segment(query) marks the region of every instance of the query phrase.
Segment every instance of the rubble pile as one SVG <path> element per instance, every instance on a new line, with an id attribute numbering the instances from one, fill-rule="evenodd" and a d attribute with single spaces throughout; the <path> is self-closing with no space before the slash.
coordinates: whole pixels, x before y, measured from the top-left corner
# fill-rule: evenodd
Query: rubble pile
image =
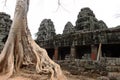
<path id="1" fill-rule="evenodd" d="M 106 65 L 102 63 L 90 60 L 84 60 L 76 59 L 74 60 L 63 60 L 57 61 L 58 65 L 59 63 L 63 69 L 70 71 L 71 74 L 76 75 L 80 75 L 80 74 L 85 76 L 89 76 L 87 75 L 92 76 L 93 75 L 95 77 L 102 76 L 100 75 L 105 76 L 109 73 L 108 72 L 106 69 Z"/>

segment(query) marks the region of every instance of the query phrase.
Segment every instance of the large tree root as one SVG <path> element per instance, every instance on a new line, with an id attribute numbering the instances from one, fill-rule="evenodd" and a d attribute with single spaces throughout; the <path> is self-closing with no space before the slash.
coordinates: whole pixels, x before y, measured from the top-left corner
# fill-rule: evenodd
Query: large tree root
<path id="1" fill-rule="evenodd" d="M 29 0 L 17 0 L 15 13 L 13 21 L 8 38 L 6 43 L 3 49 L 3 50 L 0 55 L 0 78 L 1 76 L 1 75 L 6 76 L 4 79 L 5 80 L 15 73 L 19 73 L 20 71 L 20 69 L 23 64 L 29 66 L 30 64 L 36 66 L 36 72 L 45 74 L 43 73 L 51 74 L 50 80 L 67 80 L 63 73 L 62 72 L 60 66 L 54 62 L 49 58 L 47 53 L 46 50 L 38 46 L 35 42 L 31 37 L 27 24 L 27 13 L 29 4 Z"/>
<path id="2" fill-rule="evenodd" d="M 12 42 L 7 42 L 6 45 L 10 46 L 5 48 L 4 49 L 1 54 L 0 57 L 0 71 L 4 73 L 8 78 L 15 72 L 19 72 L 20 70 L 21 65 L 24 63 L 24 65 L 28 65 L 29 67 L 29 64 L 33 64 L 34 66 L 36 63 L 36 72 L 42 74 L 42 73 L 45 74 L 51 74 L 51 76 L 50 80 L 67 80 L 65 76 L 63 74 L 61 70 L 59 65 L 54 62 L 49 58 L 45 49 L 41 48 L 34 42 L 30 36 L 23 37 L 23 40 L 19 41 L 18 39 L 13 40 L 13 39 L 11 40 L 15 42 L 14 43 Z M 25 46 L 23 48 L 23 45 L 27 45 Z M 24 48 L 25 47 L 27 48 Z"/>
<path id="3" fill-rule="evenodd" d="M 49 73 L 50 71 L 51 75 L 51 80 L 66 80 L 65 77 L 62 72 L 59 65 L 52 61 L 48 56 L 46 50 L 42 49 L 43 48 L 39 49 L 38 45 L 35 44 L 33 45 L 36 46 L 36 50 L 35 47 L 34 48 L 33 49 L 36 56 L 39 56 L 37 60 L 38 60 L 37 63 L 36 67 L 36 71 L 39 73 Z M 37 54 L 38 53 L 40 54 Z"/>

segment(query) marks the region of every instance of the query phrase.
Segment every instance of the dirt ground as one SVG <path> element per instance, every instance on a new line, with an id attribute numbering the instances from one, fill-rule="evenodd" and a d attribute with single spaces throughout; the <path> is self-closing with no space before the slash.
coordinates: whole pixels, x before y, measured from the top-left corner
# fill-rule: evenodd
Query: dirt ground
<path id="1" fill-rule="evenodd" d="M 16 76 L 18 77 L 14 77 L 7 80 L 49 80 L 45 77 L 47 76 L 35 77 L 35 76 L 32 78 L 27 78 L 29 77 L 26 78 L 22 76 Z M 84 76 L 77 76 L 79 75 L 75 76 L 71 75 L 66 77 L 69 79 L 67 80 L 94 80 L 96 79 L 87 78 Z M 31 76 L 30 75 L 30 77 L 31 77 Z"/>
<path id="2" fill-rule="evenodd" d="M 16 73 L 8 79 L 6 79 L 6 75 L 0 76 L 0 80 L 49 80 L 49 77 L 51 77 L 45 74 L 38 74 L 33 71 L 29 71 L 21 70 L 21 71 L 22 72 Z M 96 79 L 90 76 L 91 77 L 87 77 L 90 75 L 86 76 L 79 75 L 75 75 L 69 74 L 71 73 L 65 70 L 63 70 L 63 72 L 67 78 L 69 80 L 96 80 Z M 116 75 L 116 74 L 120 76 L 120 72 L 119 74 L 117 73 L 113 73 L 115 74 L 111 73 L 108 75 Z"/>
<path id="3" fill-rule="evenodd" d="M 4 76 L 0 76 L 0 80 L 50 80 L 48 79 L 49 77 L 49 76 L 44 74 L 40 74 L 32 73 L 28 72 L 30 73 L 19 72 L 21 73 L 17 73 L 12 76 L 8 79 L 6 79 L 6 78 L 5 74 Z M 66 76 L 68 80 L 96 80 L 94 79 L 83 76 L 79 75 L 72 75 L 67 71 L 63 71 Z"/>

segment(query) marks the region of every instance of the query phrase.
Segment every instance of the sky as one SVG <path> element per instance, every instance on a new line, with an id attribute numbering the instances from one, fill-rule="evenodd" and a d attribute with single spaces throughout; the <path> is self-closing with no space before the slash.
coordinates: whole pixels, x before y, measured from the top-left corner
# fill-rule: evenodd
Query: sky
<path id="1" fill-rule="evenodd" d="M 35 40 L 35 33 L 37 33 L 41 22 L 44 19 L 51 19 L 53 21 L 55 29 L 57 34 L 61 34 L 63 31 L 65 25 L 69 20 L 75 27 L 75 21 L 76 23 L 78 13 L 80 12 L 81 8 L 88 7 L 92 10 L 93 10 L 94 14 L 95 14 L 97 19 L 99 20 L 103 20 L 109 28 L 111 27 L 115 27 L 119 25 L 120 25 L 120 0 L 60 0 L 61 6 L 58 6 L 58 0 L 30 0 L 30 5 L 28 15 L 28 25 L 30 30 L 32 34 L 32 36 Z M 4 6 L 4 1 L 6 0 L 0 0 L 0 12 L 6 12 L 6 13 L 11 15 L 11 19 L 13 19 L 14 12 L 16 0 L 7 0 L 6 6 Z"/>

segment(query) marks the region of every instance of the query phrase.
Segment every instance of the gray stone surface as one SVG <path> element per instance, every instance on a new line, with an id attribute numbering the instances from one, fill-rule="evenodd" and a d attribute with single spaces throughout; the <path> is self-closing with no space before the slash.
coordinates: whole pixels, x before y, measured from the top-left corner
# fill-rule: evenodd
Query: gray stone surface
<path id="1" fill-rule="evenodd" d="M 63 33 L 64 34 L 68 34 L 74 32 L 74 27 L 71 22 L 67 22 L 67 23 L 64 28 Z"/>
<path id="2" fill-rule="evenodd" d="M 101 20 L 99 21 L 95 16 L 95 15 L 91 9 L 87 7 L 83 8 L 82 8 L 78 15 L 75 28 L 77 30 L 86 30 L 84 31 L 88 30 L 87 31 L 99 29 L 103 29 L 107 28 L 106 24 Z"/>
<path id="3" fill-rule="evenodd" d="M 39 41 L 51 39 L 56 35 L 54 25 L 52 21 L 50 20 L 52 19 L 44 19 L 41 23 L 37 33 L 37 39 L 35 40 L 41 40 Z"/>
<path id="4" fill-rule="evenodd" d="M 100 20 L 98 22 L 99 29 L 107 29 L 108 28 L 104 21 Z"/>
<path id="5" fill-rule="evenodd" d="M 111 80 L 109 78 L 105 76 L 100 76 L 102 77 L 98 77 L 97 80 Z"/>
<path id="6" fill-rule="evenodd" d="M 7 14 L 3 12 L 0 12 L 0 53 L 3 48 L 4 44 L 6 41 L 7 37 L 9 33 L 10 27 L 12 23 L 12 20 L 10 19 L 10 15 Z"/>
<path id="7" fill-rule="evenodd" d="M 106 67 L 100 63 L 90 60 L 82 60 L 78 59 L 74 59 L 72 60 L 68 60 L 56 61 L 57 63 L 61 65 L 62 68 L 67 70 L 70 71 L 71 74 L 78 75 L 79 74 L 87 76 L 87 75 L 91 75 L 92 77 L 93 74 L 97 74 L 97 76 L 105 76 L 109 73 L 106 71 Z"/>

